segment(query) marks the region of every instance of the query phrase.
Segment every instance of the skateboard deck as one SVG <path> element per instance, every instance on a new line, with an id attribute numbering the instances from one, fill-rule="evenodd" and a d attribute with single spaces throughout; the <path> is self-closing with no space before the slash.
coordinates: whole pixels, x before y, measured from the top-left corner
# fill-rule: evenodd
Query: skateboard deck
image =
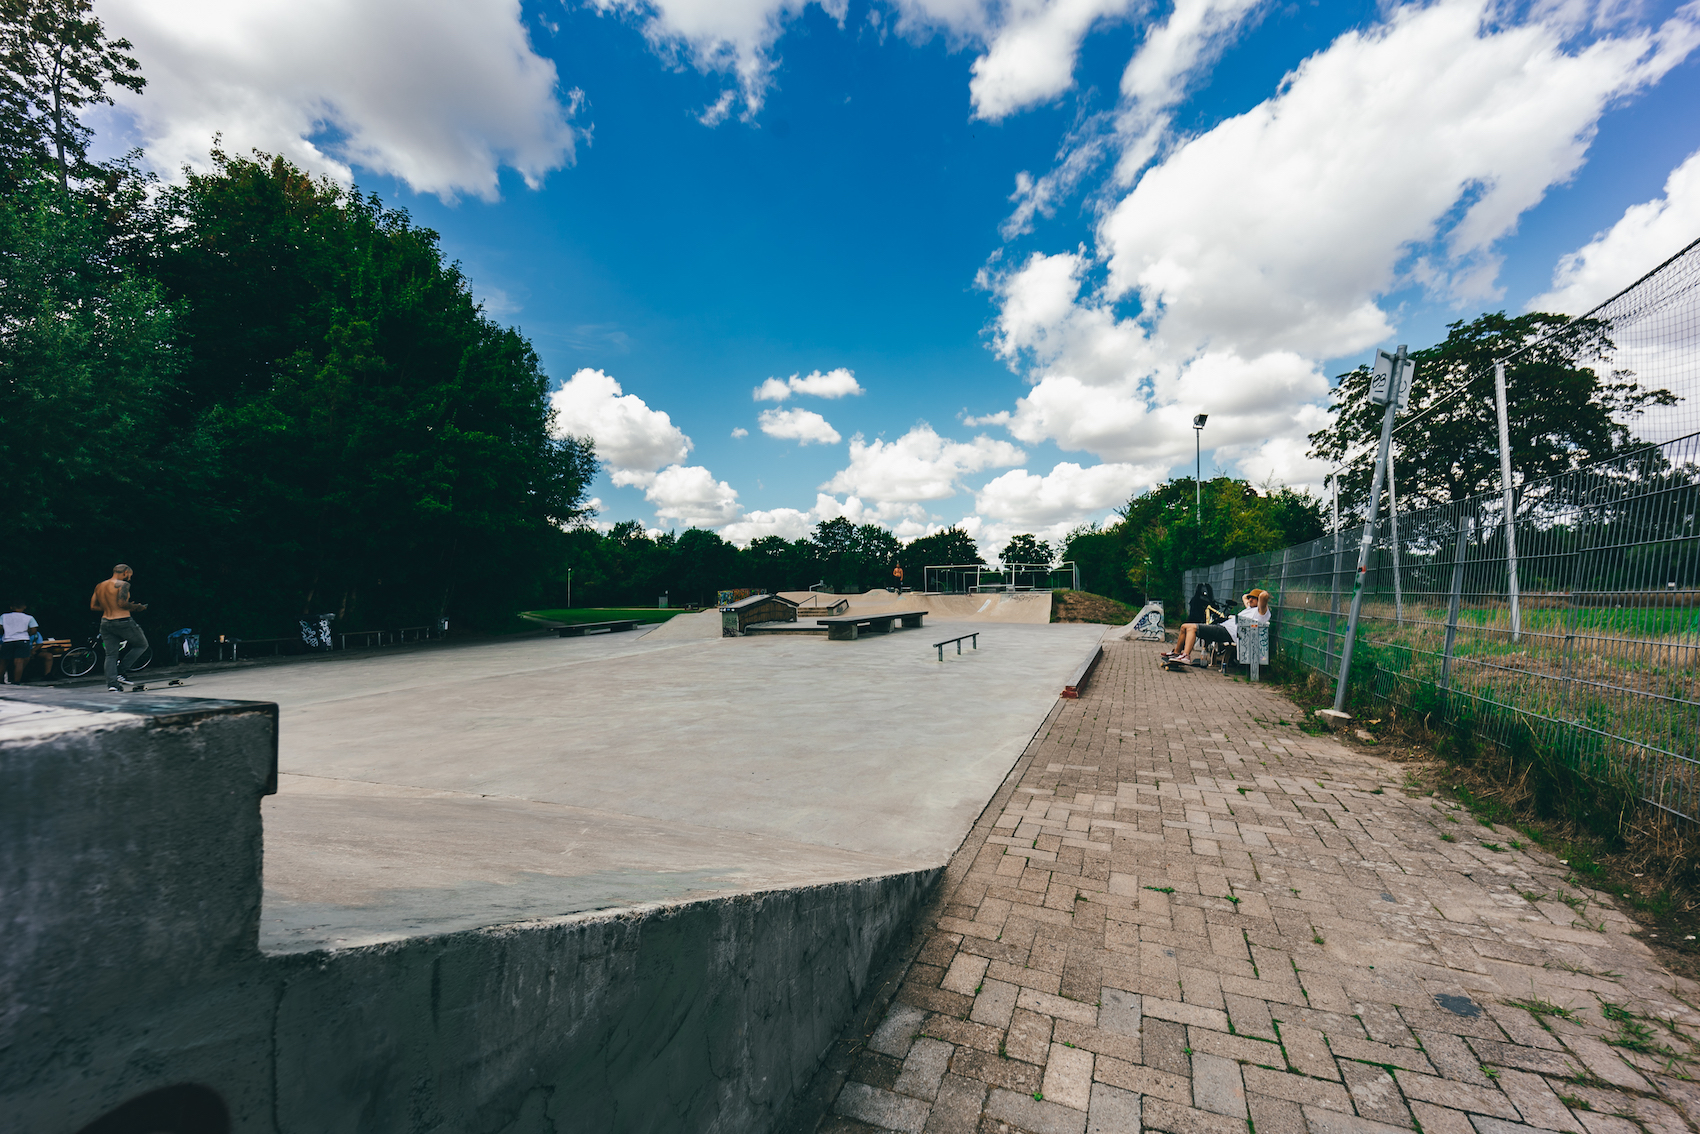
<path id="1" fill-rule="evenodd" d="M 128 692 L 142 692 L 163 687 L 181 687 L 187 685 L 188 681 L 183 678 L 159 678 L 133 683 Z"/>
<path id="2" fill-rule="evenodd" d="M 1192 667 L 1190 663 L 1186 661 L 1177 659 L 1168 659 L 1160 658 L 1160 663 L 1162 667 L 1172 672 L 1183 672 Z"/>

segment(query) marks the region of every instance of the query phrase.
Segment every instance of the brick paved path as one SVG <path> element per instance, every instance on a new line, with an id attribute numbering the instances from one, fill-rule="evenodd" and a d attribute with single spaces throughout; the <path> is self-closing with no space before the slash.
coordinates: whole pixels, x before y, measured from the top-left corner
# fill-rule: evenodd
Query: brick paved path
<path id="1" fill-rule="evenodd" d="M 1567 883 L 1564 866 L 1432 798 L 1406 796 L 1399 768 L 1277 722 L 1296 719 L 1294 705 L 1276 692 L 1204 672 L 1163 673 L 1150 645 L 1114 643 L 1085 697 L 1059 705 L 947 871 L 945 901 L 885 1018 L 860 1051 L 820 1131 L 1030 1132 L 1040 1134 L 1153 1130 L 1192 1134 L 1522 1134 L 1530 1128 L 1586 1134 L 1695 1134 L 1700 1116 L 1700 1063 L 1686 1061 L 1700 1032 L 1700 989 L 1663 971 L 1606 899 Z M 1608 1043 L 1627 1035 L 1671 1054 L 1645 1054 Z M 1568 1014 L 1536 1014 L 1510 1001 L 1548 1001 Z"/>

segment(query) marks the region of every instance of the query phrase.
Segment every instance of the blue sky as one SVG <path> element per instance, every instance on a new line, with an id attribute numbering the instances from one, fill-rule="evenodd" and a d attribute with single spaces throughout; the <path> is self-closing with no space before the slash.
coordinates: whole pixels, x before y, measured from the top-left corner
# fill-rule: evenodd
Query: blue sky
<path id="1" fill-rule="evenodd" d="M 373 0 L 212 7 L 186 1 L 105 0 L 96 11 L 135 43 L 151 86 L 100 122 L 112 145 L 142 143 L 162 171 L 202 161 L 213 131 L 378 191 L 439 232 L 494 317 L 522 327 L 559 383 L 562 426 L 593 435 L 608 464 L 595 489 L 603 523 L 635 518 L 652 527 L 714 526 L 739 542 L 770 532 L 795 537 L 831 515 L 884 523 L 906 537 L 963 521 L 991 553 L 1019 530 L 1056 536 L 1192 463 L 1191 414 L 1207 411 L 1205 469 L 1314 485 L 1325 471 L 1304 458 L 1304 434 L 1322 423 L 1328 378 L 1393 342 L 1432 343 L 1449 320 L 1531 303 L 1582 311 L 1700 233 L 1700 68 L 1700 10 L 1693 5 L 1283 4 L 1220 0 L 1142 5 L 1123 0 L 902 0 L 801 6 L 789 0 L 600 0 L 587 4 Z M 1017 184 L 1042 187 L 1046 205 L 1019 224 Z M 751 396 L 769 378 L 782 401 Z"/>

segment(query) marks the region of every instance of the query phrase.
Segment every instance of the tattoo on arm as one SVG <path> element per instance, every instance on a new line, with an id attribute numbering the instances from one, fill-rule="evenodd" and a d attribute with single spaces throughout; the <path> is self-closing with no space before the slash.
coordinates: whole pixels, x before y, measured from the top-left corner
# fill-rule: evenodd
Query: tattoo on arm
<path id="1" fill-rule="evenodd" d="M 116 586 L 116 590 L 118 601 L 118 605 L 120 609 L 129 609 L 130 605 L 130 585 L 128 581 L 119 581 Z"/>

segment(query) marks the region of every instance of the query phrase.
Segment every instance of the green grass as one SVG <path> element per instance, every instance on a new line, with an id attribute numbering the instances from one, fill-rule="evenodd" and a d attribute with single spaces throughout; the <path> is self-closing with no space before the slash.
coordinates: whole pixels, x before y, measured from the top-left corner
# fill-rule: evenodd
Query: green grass
<path id="1" fill-rule="evenodd" d="M 647 623 L 657 623 L 664 622 L 683 611 L 677 608 L 559 608 L 525 612 L 530 619 L 571 624 L 586 623 L 635 618 Z"/>

